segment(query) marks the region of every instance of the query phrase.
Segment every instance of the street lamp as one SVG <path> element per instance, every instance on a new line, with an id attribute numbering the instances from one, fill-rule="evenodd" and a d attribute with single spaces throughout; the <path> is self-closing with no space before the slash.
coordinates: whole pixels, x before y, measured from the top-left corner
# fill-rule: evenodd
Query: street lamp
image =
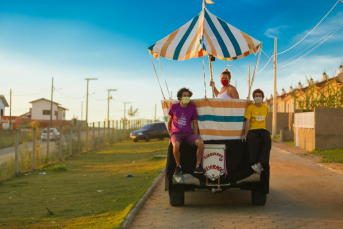
<path id="1" fill-rule="evenodd" d="M 99 80 L 96 78 L 85 78 L 86 81 L 87 79 L 87 87 L 86 102 L 86 122 L 88 126 L 88 97 L 89 93 L 88 92 L 89 84 L 89 80 Z"/>
<path id="2" fill-rule="evenodd" d="M 109 111 L 110 97 L 110 91 L 117 91 L 117 89 L 107 89 L 108 93 L 108 106 L 107 119 L 108 123 L 109 121 Z"/>

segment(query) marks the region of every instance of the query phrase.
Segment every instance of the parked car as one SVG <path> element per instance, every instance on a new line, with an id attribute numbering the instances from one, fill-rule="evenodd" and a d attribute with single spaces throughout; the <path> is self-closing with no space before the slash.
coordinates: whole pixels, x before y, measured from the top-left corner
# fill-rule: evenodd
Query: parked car
<path id="1" fill-rule="evenodd" d="M 135 142 L 137 142 L 139 140 L 143 140 L 148 141 L 151 139 L 158 139 L 162 140 L 167 137 L 169 137 L 169 134 L 167 130 L 166 125 L 164 122 L 158 122 L 156 123 L 151 123 L 144 126 L 140 129 L 132 132 L 130 134 L 130 138 Z"/>
<path id="2" fill-rule="evenodd" d="M 49 136 L 50 140 L 57 140 L 55 141 L 59 140 L 60 136 L 60 133 L 58 132 L 56 128 L 50 128 L 50 134 Z M 45 130 L 44 128 L 41 134 L 41 140 L 43 141 L 47 140 L 47 137 L 48 131 L 46 127 Z"/>

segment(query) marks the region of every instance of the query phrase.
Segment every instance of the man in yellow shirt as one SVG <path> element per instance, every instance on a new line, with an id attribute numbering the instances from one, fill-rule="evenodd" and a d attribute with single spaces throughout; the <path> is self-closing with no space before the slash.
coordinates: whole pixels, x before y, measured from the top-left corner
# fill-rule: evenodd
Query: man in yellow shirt
<path id="1" fill-rule="evenodd" d="M 253 93 L 253 97 L 255 103 L 248 106 L 245 112 L 246 123 L 245 126 L 245 135 L 241 141 L 247 141 L 250 157 L 251 162 L 253 165 L 251 166 L 255 173 L 260 174 L 263 169 L 263 164 L 269 164 L 269 160 L 271 147 L 271 143 L 270 132 L 265 128 L 266 124 L 266 120 L 268 117 L 269 111 L 269 107 L 262 104 L 264 94 L 262 90 L 256 89 Z"/>

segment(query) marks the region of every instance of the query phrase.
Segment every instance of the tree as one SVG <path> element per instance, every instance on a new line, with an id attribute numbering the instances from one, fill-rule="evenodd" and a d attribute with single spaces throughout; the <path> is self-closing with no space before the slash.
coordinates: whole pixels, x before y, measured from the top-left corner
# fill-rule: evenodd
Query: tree
<path id="1" fill-rule="evenodd" d="M 129 106 L 131 107 L 129 108 L 127 113 L 130 118 L 134 118 L 134 117 L 138 116 L 138 108 L 134 109 L 133 110 L 133 106 Z"/>

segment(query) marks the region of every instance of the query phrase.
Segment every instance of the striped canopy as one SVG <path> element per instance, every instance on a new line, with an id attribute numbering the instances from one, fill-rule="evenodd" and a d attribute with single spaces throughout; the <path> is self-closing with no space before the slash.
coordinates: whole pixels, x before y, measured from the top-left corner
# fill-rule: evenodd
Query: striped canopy
<path id="1" fill-rule="evenodd" d="M 159 56 L 174 60 L 185 60 L 210 54 L 222 60 L 226 60 L 228 61 L 242 58 L 247 56 L 254 52 L 256 54 L 262 43 L 210 13 L 205 7 L 199 14 L 186 24 L 166 37 L 149 47 L 149 52 L 157 59 Z"/>

